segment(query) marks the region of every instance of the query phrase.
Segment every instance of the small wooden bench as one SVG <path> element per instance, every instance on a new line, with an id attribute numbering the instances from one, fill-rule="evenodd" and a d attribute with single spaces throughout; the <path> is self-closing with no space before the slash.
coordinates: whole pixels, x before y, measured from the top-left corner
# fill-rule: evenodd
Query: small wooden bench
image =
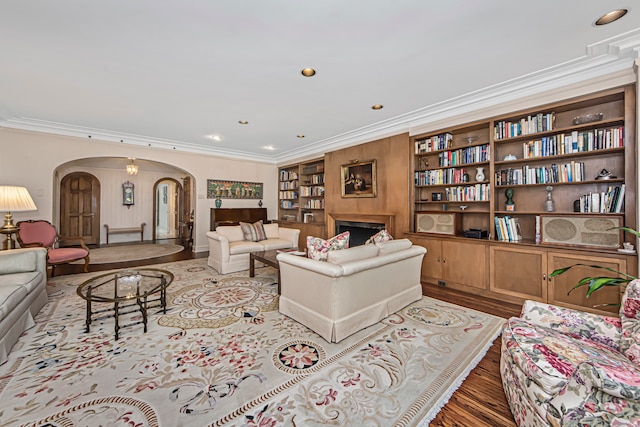
<path id="1" fill-rule="evenodd" d="M 140 232 L 141 237 L 141 241 L 144 241 L 144 228 L 147 223 L 141 223 L 140 227 L 135 227 L 113 228 L 108 226 L 110 225 L 104 224 L 106 231 L 106 244 L 109 244 L 109 236 L 112 234 L 122 234 L 135 233 Z"/>

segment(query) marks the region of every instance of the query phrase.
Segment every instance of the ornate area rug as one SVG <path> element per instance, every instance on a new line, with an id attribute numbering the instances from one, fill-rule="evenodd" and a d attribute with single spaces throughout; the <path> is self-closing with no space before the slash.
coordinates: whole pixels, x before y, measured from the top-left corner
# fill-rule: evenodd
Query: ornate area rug
<path id="1" fill-rule="evenodd" d="M 149 328 L 145 335 L 140 324 L 121 328 L 119 341 L 114 341 L 113 318 L 94 322 L 90 333 L 85 332 L 85 304 L 75 293 L 76 286 L 95 273 L 55 277 L 49 284 L 50 300 L 36 318 L 37 325 L 25 333 L 0 369 L 0 425 L 71 426 L 390 426 L 427 425 L 482 357 L 498 335 L 503 319 L 426 297 L 378 323 L 332 345 L 302 325 L 277 312 L 277 271 L 269 267 L 258 269 L 256 278 L 245 278 L 247 271 L 222 276 L 206 265 L 206 258 L 154 266 L 172 271 L 176 278 L 169 288 L 167 314 L 150 309 Z M 135 312 L 120 321 L 140 319 Z"/>
<path id="2" fill-rule="evenodd" d="M 183 246 L 175 244 L 134 244 L 130 245 L 109 246 L 100 248 L 90 249 L 90 264 L 102 264 L 146 259 L 169 255 L 180 252 L 185 248 Z M 74 262 L 74 264 L 84 264 L 84 260 Z"/>

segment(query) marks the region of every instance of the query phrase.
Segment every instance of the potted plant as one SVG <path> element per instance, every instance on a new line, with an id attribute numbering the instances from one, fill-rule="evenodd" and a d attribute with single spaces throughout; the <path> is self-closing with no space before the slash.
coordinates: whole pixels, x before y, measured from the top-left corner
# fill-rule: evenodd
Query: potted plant
<path id="1" fill-rule="evenodd" d="M 598 276 L 592 277 L 584 277 L 567 293 L 569 294 L 574 290 L 584 286 L 587 287 L 586 297 L 588 298 L 590 295 L 604 287 L 611 286 L 615 286 L 625 288 L 629 282 L 636 279 L 636 277 L 623 272 L 618 271 L 612 268 L 595 265 L 579 264 L 573 264 L 575 265 L 554 270 L 550 275 L 551 278 L 562 274 L 574 267 L 582 266 L 609 271 L 617 274 L 617 277 Z M 630 233 L 640 238 L 640 232 L 627 227 L 616 227 L 613 229 L 620 229 Z M 608 305 L 620 305 L 618 304 L 605 304 Z"/>

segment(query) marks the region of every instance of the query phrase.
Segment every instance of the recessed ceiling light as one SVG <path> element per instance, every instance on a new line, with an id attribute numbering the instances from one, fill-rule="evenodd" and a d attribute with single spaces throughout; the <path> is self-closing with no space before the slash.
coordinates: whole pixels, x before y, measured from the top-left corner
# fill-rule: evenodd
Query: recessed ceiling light
<path id="1" fill-rule="evenodd" d="M 249 122 L 245 120 L 241 120 L 237 122 L 240 124 L 241 124 L 245 125 L 249 123 Z"/>
<path id="2" fill-rule="evenodd" d="M 222 140 L 221 136 L 217 135 L 209 135 L 208 137 L 213 140 L 217 141 L 221 141 Z"/>
<path id="3" fill-rule="evenodd" d="M 383 105 L 379 104 L 376 104 L 371 107 L 371 108 L 375 110 L 379 110 L 383 108 Z"/>
<path id="4" fill-rule="evenodd" d="M 602 26 L 600 25 L 605 25 L 613 22 L 619 19 L 625 15 L 628 11 L 627 9 L 618 9 L 613 11 L 612 11 L 600 17 L 595 23 L 595 25 Z"/>
<path id="5" fill-rule="evenodd" d="M 316 73 L 316 71 L 312 68 L 304 68 L 303 70 L 302 68 L 301 74 L 306 77 L 311 77 L 315 75 Z"/>
<path id="6" fill-rule="evenodd" d="M 269 145 L 267 146 L 263 146 L 264 149 L 269 150 L 275 150 L 275 147 L 271 146 L 273 145 Z"/>
<path id="7" fill-rule="evenodd" d="M 306 136 L 302 134 L 298 134 L 297 137 L 298 138 L 303 138 Z"/>

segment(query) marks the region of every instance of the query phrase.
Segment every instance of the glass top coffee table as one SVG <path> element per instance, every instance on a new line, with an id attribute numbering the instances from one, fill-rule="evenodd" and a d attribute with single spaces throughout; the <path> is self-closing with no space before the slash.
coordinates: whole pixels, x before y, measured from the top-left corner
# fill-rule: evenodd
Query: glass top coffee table
<path id="1" fill-rule="evenodd" d="M 119 315 L 140 311 L 142 318 L 142 322 L 135 322 L 121 327 L 130 326 L 140 323 L 144 323 L 144 332 L 147 333 L 147 312 L 148 308 L 160 307 L 166 314 L 166 290 L 175 278 L 171 272 L 164 270 L 152 268 L 140 268 L 117 271 L 96 276 L 80 284 L 77 289 L 77 294 L 86 300 L 86 332 L 90 331 L 91 320 L 99 320 L 110 317 L 114 317 L 115 323 L 115 339 L 119 339 Z M 113 307 L 92 311 L 92 303 L 102 303 L 113 304 Z M 94 319 L 93 315 L 101 315 Z M 153 298 L 149 297 L 159 294 Z"/>

